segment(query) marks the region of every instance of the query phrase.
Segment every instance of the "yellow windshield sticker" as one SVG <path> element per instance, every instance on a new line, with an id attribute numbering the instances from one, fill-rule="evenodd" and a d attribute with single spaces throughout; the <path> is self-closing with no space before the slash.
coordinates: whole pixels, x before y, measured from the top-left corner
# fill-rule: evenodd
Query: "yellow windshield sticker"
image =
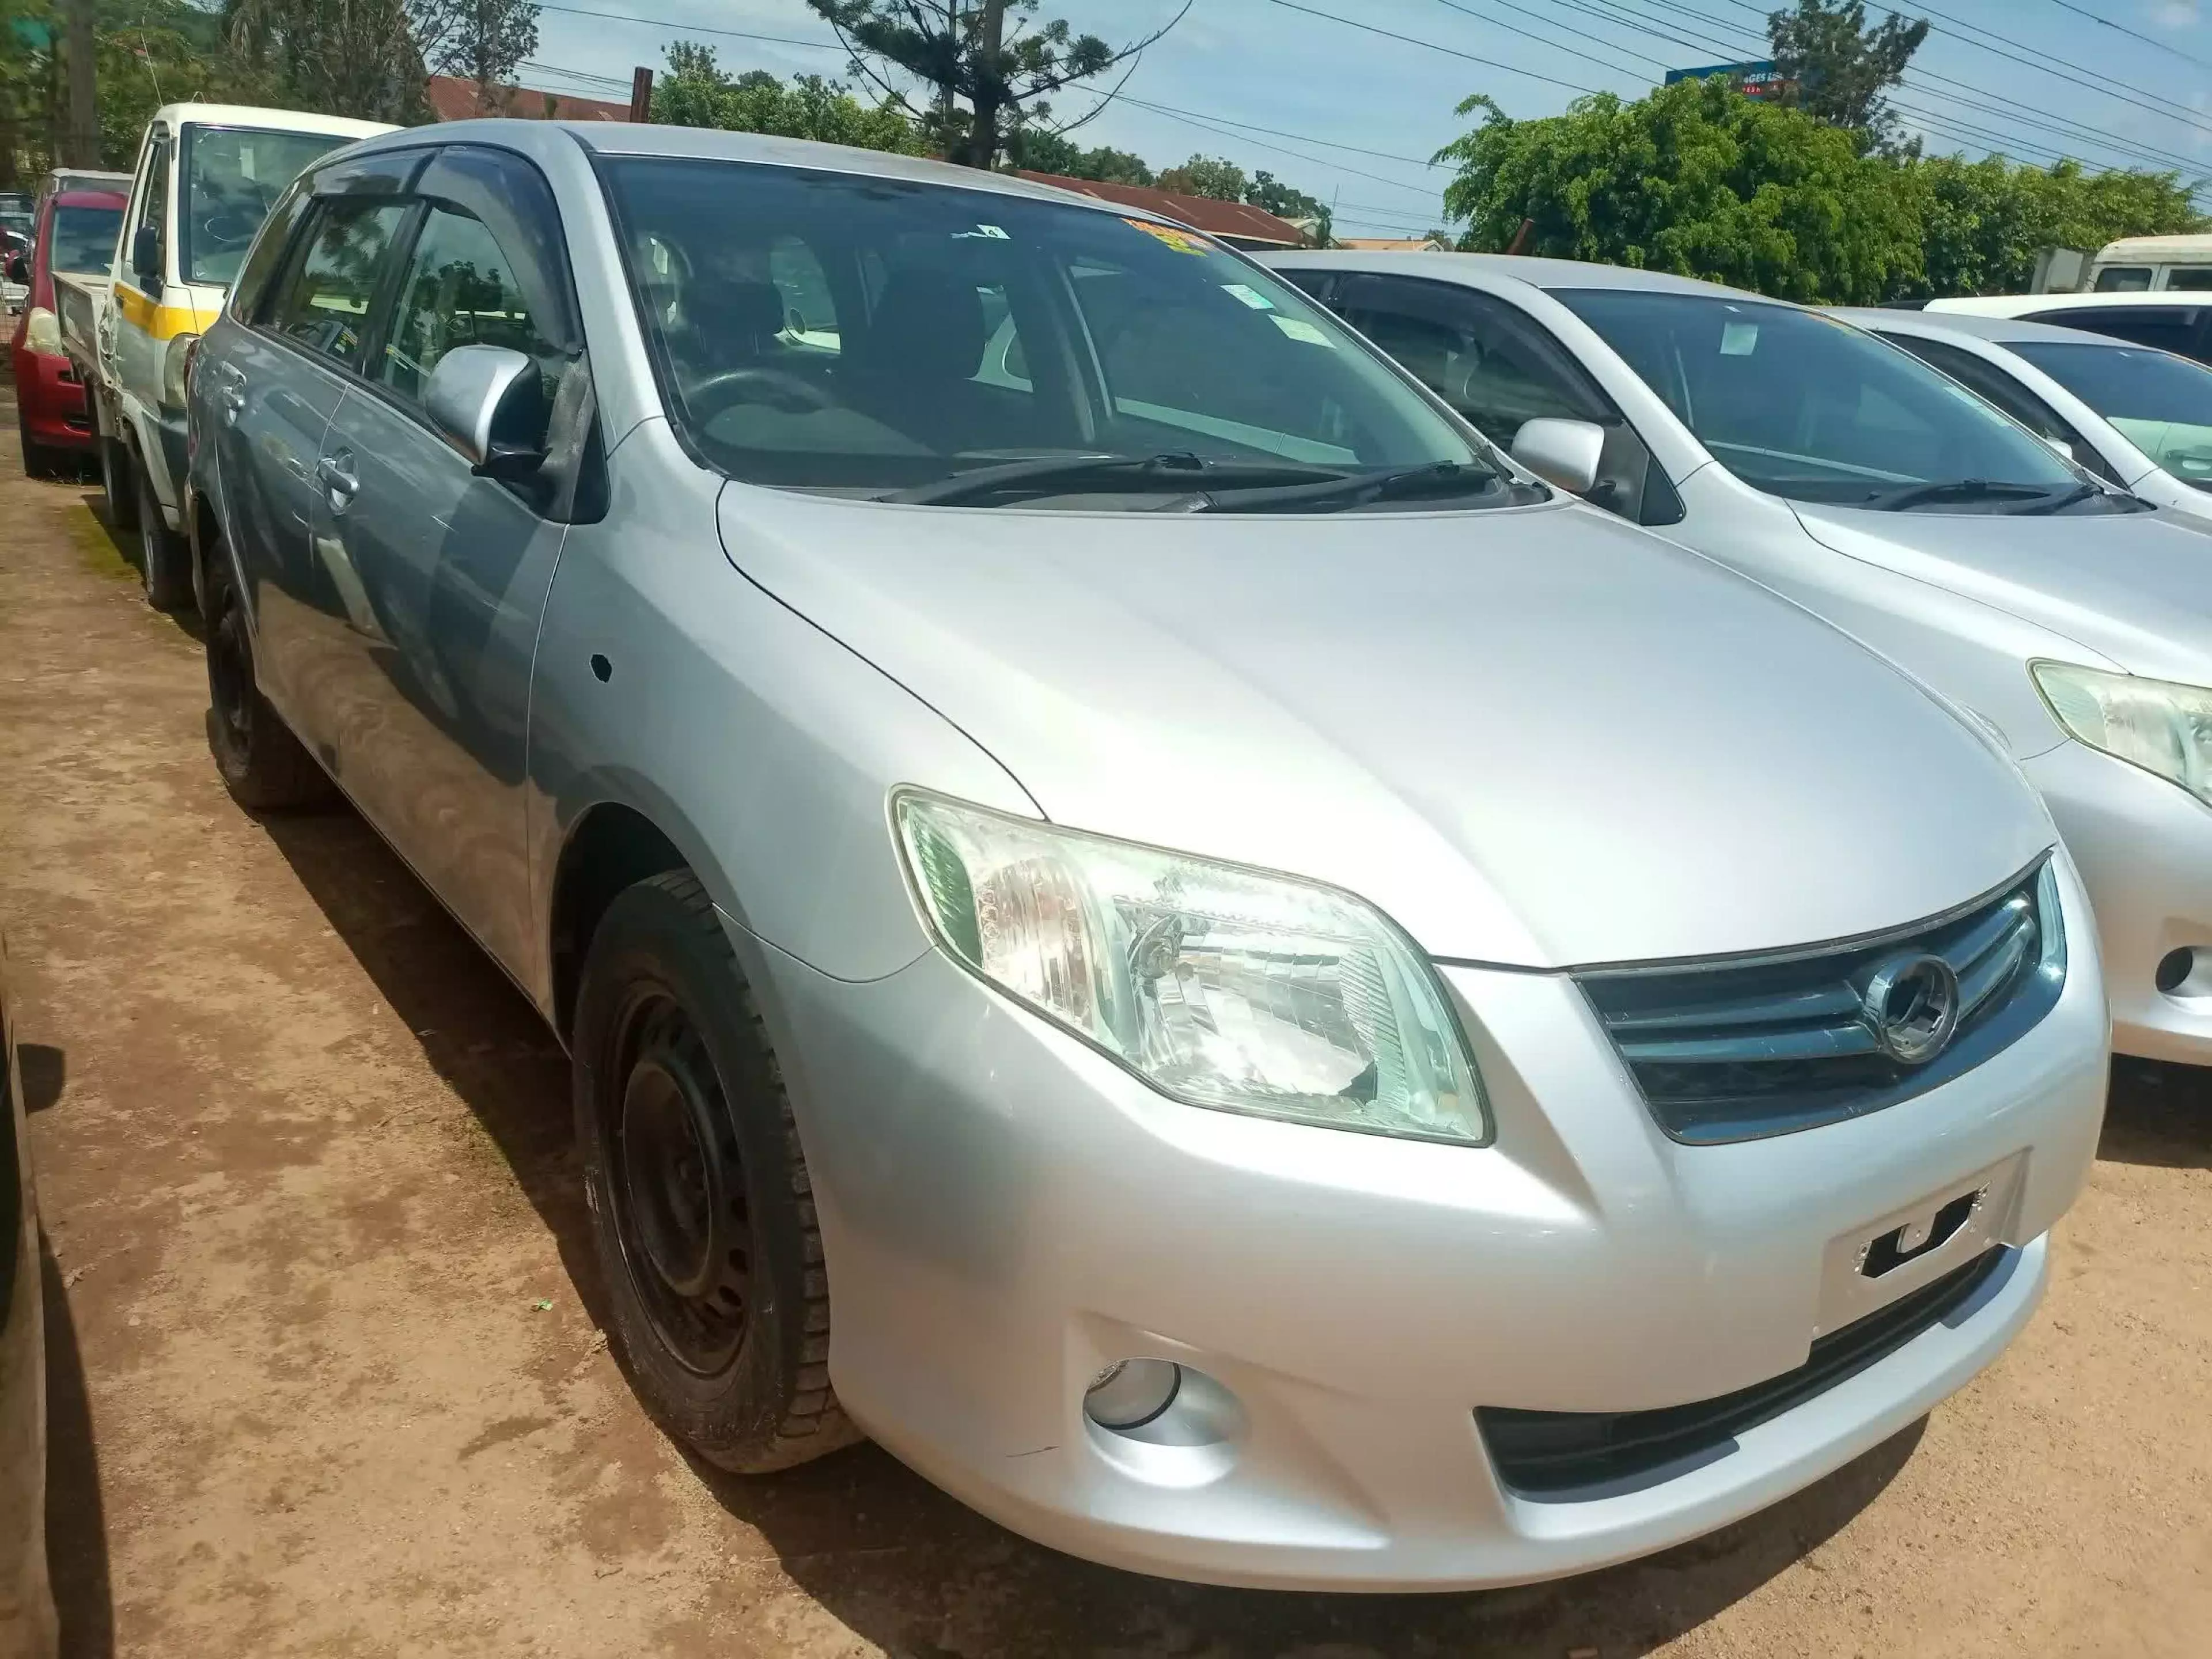
<path id="1" fill-rule="evenodd" d="M 1125 218 L 1124 222 L 1153 237 L 1176 252 L 1201 256 L 1210 251 L 1206 241 L 1194 233 L 1152 221 L 1135 218 Z"/>

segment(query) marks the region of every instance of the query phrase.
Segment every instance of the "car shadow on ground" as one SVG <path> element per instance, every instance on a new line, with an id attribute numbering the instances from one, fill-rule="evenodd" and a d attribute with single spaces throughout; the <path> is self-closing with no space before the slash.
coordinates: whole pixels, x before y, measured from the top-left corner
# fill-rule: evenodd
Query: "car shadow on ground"
<path id="1" fill-rule="evenodd" d="M 104 1510 L 86 1377 L 62 1273 L 42 1236 L 40 1244 L 48 1419 L 48 1481 L 46 1510 L 49 1569 L 61 1627 L 60 1659 L 108 1659 L 114 1650 L 114 1622 Z M 27 1076 L 26 1094 L 33 1089 Z"/>
<path id="2" fill-rule="evenodd" d="M 2212 1169 L 2212 1069 L 2120 1056 L 2114 1059 L 2106 1119 L 2097 1156 L 2102 1160 L 2160 1168 Z"/>
<path id="3" fill-rule="evenodd" d="M 110 555 L 128 568 L 132 575 L 143 580 L 143 551 L 137 535 L 119 530 L 106 516 L 104 495 L 96 488 L 80 497 L 106 546 L 97 551 Z M 175 611 L 164 613 L 149 611 L 149 614 L 162 617 L 195 642 L 204 643 L 205 632 L 196 608 L 189 602 Z"/>
<path id="4" fill-rule="evenodd" d="M 1911 1457 L 1925 1424 L 1911 1426 L 1810 1488 L 1749 1519 L 1656 1558 L 1559 1583 L 1486 1593 L 1409 1596 L 1345 1596 L 1216 1589 L 1139 1577 L 1086 1564 L 1019 1539 L 945 1496 L 875 1446 L 860 1446 L 781 1476 L 745 1480 L 693 1462 L 698 1479 L 734 1518 L 759 1532 L 786 1572 L 848 1628 L 900 1659 L 947 1659 L 954 1652 L 990 1651 L 1000 1659 L 1087 1653 L 1264 1657 L 1291 1651 L 1341 1659 L 1480 1651 L 1494 1659 L 1550 1659 L 1586 1645 L 1613 1659 L 1644 1655 L 1697 1626 L 1815 1550 L 1874 1500 Z M 589 1316 L 605 1328 L 604 1299 L 572 1143 L 566 1059 L 533 1009 L 361 817 L 342 807 L 329 812 L 265 817 L 262 826 L 441 1075 L 488 1130 L 550 1232 Z"/>

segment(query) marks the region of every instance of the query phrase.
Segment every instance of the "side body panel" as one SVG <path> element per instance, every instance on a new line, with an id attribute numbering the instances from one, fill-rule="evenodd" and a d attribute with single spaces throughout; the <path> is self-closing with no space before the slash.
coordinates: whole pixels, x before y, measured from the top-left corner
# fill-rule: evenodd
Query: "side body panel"
<path id="1" fill-rule="evenodd" d="M 347 793 L 487 948 L 514 972 L 529 958 L 532 927 L 522 810 L 531 666 L 541 611 L 568 527 L 540 520 L 507 489 L 475 476 L 451 447 L 374 391 L 349 389 L 325 434 L 312 518 L 313 562 L 329 580 L 343 612 L 315 617 L 307 710 Z M 343 495 L 327 478 L 351 478 L 356 488 Z"/>

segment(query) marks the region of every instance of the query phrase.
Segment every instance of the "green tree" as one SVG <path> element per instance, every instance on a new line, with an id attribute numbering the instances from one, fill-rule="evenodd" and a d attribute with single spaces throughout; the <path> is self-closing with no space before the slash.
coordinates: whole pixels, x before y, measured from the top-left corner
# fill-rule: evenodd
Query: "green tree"
<path id="1" fill-rule="evenodd" d="M 1012 134 L 1026 124 L 1049 125 L 1050 96 L 1133 58 L 1180 21 L 1191 3 L 1151 34 L 1117 48 L 1096 33 L 1076 34 L 1064 19 L 1036 20 L 1039 0 L 806 0 L 811 9 L 831 26 L 851 54 L 853 71 L 871 82 L 888 101 L 908 115 L 948 159 L 982 169 L 996 166 Z"/>
<path id="2" fill-rule="evenodd" d="M 1448 214 L 1471 225 L 1463 246 L 1497 250 L 1509 246 L 1525 217 L 1534 223 L 1524 252 L 1664 270 L 1719 281 L 1802 302 L 1871 302 L 1920 277 L 1919 223 L 1910 193 L 1897 188 L 1897 162 L 1862 155 L 1852 134 L 1821 124 L 1803 112 L 1748 100 L 1723 82 L 1680 81 L 1632 102 L 1607 93 L 1579 99 L 1563 115 L 1516 123 L 1482 94 L 1465 100 L 1459 113 L 1484 112 L 1484 121 L 1437 154 L 1461 169 L 1444 193 Z"/>
<path id="3" fill-rule="evenodd" d="M 231 45 L 253 70 L 271 76 L 283 99 L 300 107 L 368 120 L 412 125 L 427 118 L 426 67 L 417 26 L 443 11 L 442 0 L 224 0 L 222 15 Z"/>
<path id="4" fill-rule="evenodd" d="M 128 169 L 136 161 L 146 121 L 162 103 L 185 100 L 265 103 L 278 94 L 270 75 L 258 72 L 228 48 L 222 18 L 211 9 L 181 0 L 97 0 L 94 19 L 101 166 Z M 52 0 L 0 0 L 0 188 L 12 188 L 33 180 L 58 159 L 67 113 L 62 8 Z"/>
<path id="5" fill-rule="evenodd" d="M 1327 204 L 1278 179 L 1267 171 L 1256 171 L 1243 198 L 1246 203 L 1289 222 L 1308 227 L 1316 246 L 1326 247 L 1333 241 L 1333 210 Z"/>
<path id="6" fill-rule="evenodd" d="M 1897 120 L 1882 94 L 1900 82 L 1905 68 L 1929 31 L 1928 19 L 1911 20 L 1893 11 L 1878 27 L 1869 27 L 1864 0 L 1798 0 L 1795 10 L 1775 10 L 1767 19 L 1771 55 L 1778 72 L 1798 83 L 1797 105 L 1823 124 L 1864 133 L 1869 148 L 1894 147 Z"/>
<path id="7" fill-rule="evenodd" d="M 475 83 L 478 113 L 502 114 L 515 70 L 538 48 L 539 7 L 530 0 L 439 0 L 435 5 L 418 3 L 414 9 L 416 37 L 428 66 L 437 72 L 468 80 Z"/>
<path id="8" fill-rule="evenodd" d="M 1163 189 L 1229 202 L 1242 202 L 1252 182 L 1242 168 L 1225 160 L 1194 155 L 1182 165 L 1159 173 L 1157 184 Z"/>
<path id="9" fill-rule="evenodd" d="M 840 84 L 815 76 L 799 76 L 787 85 L 765 71 L 750 71 L 733 79 L 719 66 L 713 47 L 678 40 L 667 50 L 667 71 L 655 84 L 651 115 L 656 122 L 768 134 L 908 155 L 925 154 L 925 140 L 914 122 L 893 106 L 863 104 Z"/>
<path id="10" fill-rule="evenodd" d="M 1008 135 L 1007 158 L 1013 166 L 1029 170 L 1097 181 L 1150 185 L 1156 181 L 1152 169 L 1142 158 L 1132 153 L 1103 147 L 1085 150 L 1057 130 L 1025 125 Z"/>
<path id="11" fill-rule="evenodd" d="M 2014 164 L 1997 155 L 1972 161 L 1954 155 L 1924 158 L 1901 170 L 1900 179 L 1911 191 L 1923 226 L 1923 268 L 1917 279 L 1900 284 L 1891 297 L 1917 298 L 1966 294 L 2021 292 L 2031 280 L 2038 250 L 2053 245 L 2093 251 L 2121 236 L 2179 234 L 2203 228 L 2208 222 L 2191 205 L 2191 185 L 2173 173 L 2112 172 L 2090 175 L 2071 160 L 2048 167 Z"/>

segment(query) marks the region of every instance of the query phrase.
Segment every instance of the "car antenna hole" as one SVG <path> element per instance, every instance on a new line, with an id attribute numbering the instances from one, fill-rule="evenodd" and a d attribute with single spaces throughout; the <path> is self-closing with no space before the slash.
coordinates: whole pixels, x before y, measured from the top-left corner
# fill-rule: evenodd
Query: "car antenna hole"
<path id="1" fill-rule="evenodd" d="M 594 676 L 602 683 L 610 682 L 611 675 L 611 663 L 605 655 L 594 653 L 590 658 L 590 666 Z"/>

